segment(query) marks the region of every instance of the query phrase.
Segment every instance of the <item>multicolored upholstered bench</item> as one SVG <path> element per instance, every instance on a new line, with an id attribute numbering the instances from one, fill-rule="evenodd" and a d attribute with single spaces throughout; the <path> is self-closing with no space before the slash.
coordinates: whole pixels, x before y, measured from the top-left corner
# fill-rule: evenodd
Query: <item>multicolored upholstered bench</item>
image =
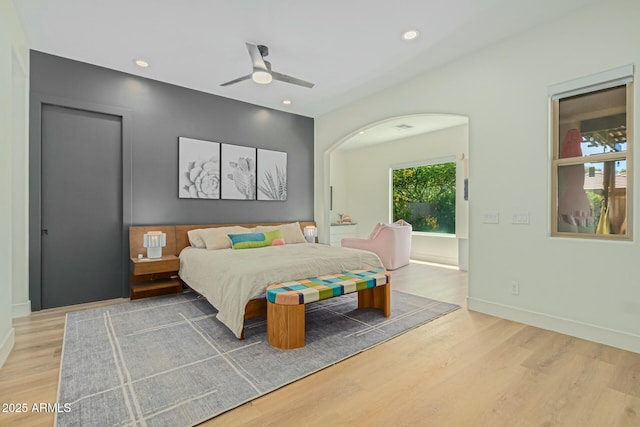
<path id="1" fill-rule="evenodd" d="M 316 277 L 270 285 L 266 290 L 267 308 L 267 340 L 272 346 L 282 349 L 291 349 L 303 347 L 305 343 L 305 304 L 354 292 L 358 292 L 358 308 L 377 308 L 382 310 L 385 317 L 389 317 L 391 313 L 390 288 L 391 284 L 390 273 L 383 269 L 345 271 L 339 274 Z"/>

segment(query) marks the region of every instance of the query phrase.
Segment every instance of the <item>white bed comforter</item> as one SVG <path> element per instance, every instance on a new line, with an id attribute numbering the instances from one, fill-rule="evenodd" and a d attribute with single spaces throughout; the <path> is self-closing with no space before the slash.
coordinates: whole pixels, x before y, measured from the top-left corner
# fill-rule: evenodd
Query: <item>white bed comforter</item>
<path id="1" fill-rule="evenodd" d="M 358 269 L 384 268 L 378 256 L 370 252 L 354 249 L 315 244 L 302 243 L 251 249 L 235 250 L 231 249 L 213 250 L 186 248 L 180 253 L 180 277 L 191 288 L 205 297 L 218 311 L 217 318 L 223 323 L 239 338 L 242 334 L 245 308 L 248 301 L 265 293 L 268 285 L 282 282 Z"/>

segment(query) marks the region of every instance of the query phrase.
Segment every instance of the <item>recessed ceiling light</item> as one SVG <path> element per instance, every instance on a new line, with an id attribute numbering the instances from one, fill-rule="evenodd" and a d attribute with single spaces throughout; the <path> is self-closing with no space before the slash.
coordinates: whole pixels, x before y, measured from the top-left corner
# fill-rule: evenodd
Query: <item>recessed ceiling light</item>
<path id="1" fill-rule="evenodd" d="M 146 68 L 149 67 L 149 63 L 147 61 L 140 59 L 136 59 L 134 62 L 136 65 L 142 68 Z"/>
<path id="2" fill-rule="evenodd" d="M 418 37 L 419 33 L 417 30 L 408 30 L 402 34 L 402 38 L 405 40 L 412 40 Z"/>
<path id="3" fill-rule="evenodd" d="M 293 102 L 289 99 L 284 99 L 283 101 L 282 99 L 282 104 L 287 105 L 293 104 L 291 103 Z"/>
<path id="4" fill-rule="evenodd" d="M 366 131 L 362 130 L 360 131 L 359 132 L 360 136 L 361 135 L 365 133 L 365 132 Z"/>

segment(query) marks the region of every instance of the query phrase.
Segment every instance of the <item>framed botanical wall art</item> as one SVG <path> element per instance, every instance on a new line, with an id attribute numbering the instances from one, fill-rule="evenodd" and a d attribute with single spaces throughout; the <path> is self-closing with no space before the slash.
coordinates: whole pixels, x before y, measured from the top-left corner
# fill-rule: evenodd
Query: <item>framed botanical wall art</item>
<path id="1" fill-rule="evenodd" d="M 222 199 L 237 200 L 256 200 L 256 148 L 240 146 L 228 144 L 221 144 L 221 193 Z"/>
<path id="2" fill-rule="evenodd" d="M 201 140 L 183 137 L 179 137 L 179 198 L 216 199 L 220 199 L 220 143 Z"/>
<path id="3" fill-rule="evenodd" d="M 282 201 L 287 200 L 287 153 L 283 152 L 261 149 L 257 149 L 257 186 L 258 190 L 257 195 L 258 200 L 278 200 Z"/>

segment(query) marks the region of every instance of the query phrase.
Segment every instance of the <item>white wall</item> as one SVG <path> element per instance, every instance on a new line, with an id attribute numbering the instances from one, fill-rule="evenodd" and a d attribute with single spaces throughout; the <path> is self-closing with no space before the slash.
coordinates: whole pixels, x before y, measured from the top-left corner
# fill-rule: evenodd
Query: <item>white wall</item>
<path id="1" fill-rule="evenodd" d="M 24 235 L 26 228 L 26 185 L 23 181 L 16 184 L 15 180 L 25 175 L 27 141 L 26 124 L 28 73 L 28 48 L 11 1 L 1 0 L 0 5 L 0 199 L 3 205 L 0 214 L 0 367 L 4 362 L 14 344 L 14 331 L 12 327 L 13 299 L 13 279 L 24 280 L 22 298 L 26 295 L 28 286 L 26 281 L 27 265 L 26 239 Z M 19 272 L 14 272 L 14 261 L 17 257 Z M 14 221 L 20 225 L 18 231 L 14 232 Z M 21 251 L 17 255 L 12 252 L 17 247 Z M 13 215 L 22 215 L 16 221 Z M 15 206 L 16 199 L 22 206 Z M 20 195 L 15 193 L 22 190 Z"/>
<path id="2" fill-rule="evenodd" d="M 320 117 L 316 121 L 316 193 L 315 214 L 324 240 L 327 219 L 325 187 L 328 183 L 327 149 L 360 126 L 389 117 L 421 112 L 451 113 L 469 117 L 470 222 L 469 227 L 470 264 L 468 307 L 480 311 L 627 349 L 640 353 L 640 273 L 638 232 L 632 242 L 609 242 L 549 237 L 550 198 L 549 115 L 548 86 L 630 63 L 640 66 L 640 27 L 637 23 L 640 5 L 636 0 L 614 0 L 599 3 L 566 17 L 475 53 L 417 78 Z M 529 225 L 512 225 L 507 219 L 516 211 L 529 211 L 532 219 Z M 482 212 L 500 211 L 502 222 L 496 225 L 482 224 Z M 640 125 L 639 94 L 635 82 L 634 117 L 636 128 Z M 510 281 L 520 282 L 520 296 L 510 295 Z M 640 209 L 634 209 L 636 231 L 640 226 Z M 636 206 L 640 201 L 636 185 L 634 195 Z M 602 28 L 601 23 L 616 23 Z"/>
<path id="3" fill-rule="evenodd" d="M 347 212 L 353 221 L 358 223 L 359 237 L 366 238 L 377 223 L 390 221 L 390 168 L 413 162 L 429 161 L 437 159 L 457 161 L 457 188 L 456 231 L 458 236 L 467 236 L 468 215 L 467 202 L 463 200 L 464 166 L 460 156 L 467 153 L 468 125 L 456 127 L 356 149 L 334 151 L 331 156 L 331 178 L 334 194 L 334 210 L 331 219 L 335 220 L 338 212 Z M 458 239 L 443 235 L 428 234 L 413 234 L 411 259 L 458 265 Z"/>
<path id="4" fill-rule="evenodd" d="M 28 242 L 28 185 L 29 181 L 28 158 L 28 124 L 29 72 L 28 59 L 25 55 L 21 55 L 19 49 L 15 49 L 12 55 L 12 133 L 11 137 L 12 149 L 12 286 L 12 297 L 13 317 L 26 316 L 31 312 L 31 303 L 29 299 L 29 284 L 28 275 L 29 265 Z"/>
<path id="5" fill-rule="evenodd" d="M 343 151 L 336 151 L 331 154 L 330 169 L 330 184 L 332 188 L 332 203 L 330 211 L 330 216 L 331 222 L 335 222 L 339 219 L 338 216 L 339 213 L 350 213 L 349 208 L 347 195 L 348 191 L 347 184 L 347 170 L 345 162 L 346 160 Z"/>

